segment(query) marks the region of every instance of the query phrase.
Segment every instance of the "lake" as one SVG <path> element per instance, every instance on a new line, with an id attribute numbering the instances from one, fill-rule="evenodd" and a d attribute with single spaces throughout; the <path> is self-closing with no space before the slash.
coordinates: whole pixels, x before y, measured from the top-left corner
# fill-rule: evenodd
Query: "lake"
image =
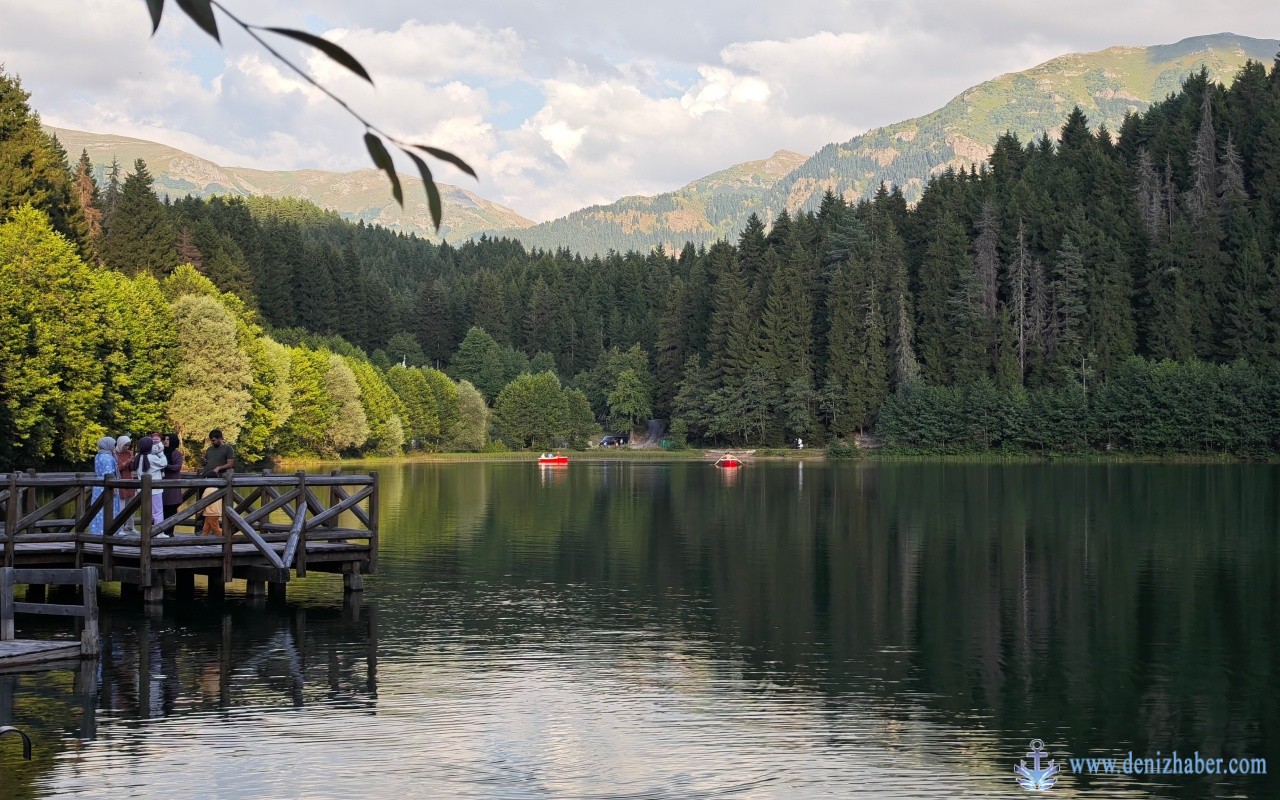
<path id="1" fill-rule="evenodd" d="M 1280 771 L 1280 466 L 1259 464 L 758 463 L 727 473 L 705 463 L 579 462 L 555 471 L 524 463 L 413 464 L 382 469 L 382 568 L 359 601 L 343 603 L 340 578 L 316 576 L 291 584 L 286 605 L 250 603 L 234 588 L 225 603 L 167 599 L 161 615 L 105 591 L 102 656 L 96 678 L 66 670 L 0 678 L 0 718 L 28 729 L 36 740 L 37 760 L 22 764 L 16 738 L 0 739 L 0 797 L 261 798 L 608 798 L 1025 797 L 1013 770 L 1036 738 L 1062 771 L 1052 797 L 1279 797 L 1280 777 L 1077 774 L 1069 757 L 1153 756 L 1262 757 Z"/>

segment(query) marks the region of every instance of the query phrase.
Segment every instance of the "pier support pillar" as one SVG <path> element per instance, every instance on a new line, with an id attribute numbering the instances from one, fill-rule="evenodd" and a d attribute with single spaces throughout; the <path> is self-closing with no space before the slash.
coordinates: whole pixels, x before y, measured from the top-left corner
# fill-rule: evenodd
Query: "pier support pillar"
<path id="1" fill-rule="evenodd" d="M 273 581 L 267 583 L 268 598 L 270 602 L 278 604 L 285 603 L 287 595 L 287 583 L 281 582 Z"/>
<path id="2" fill-rule="evenodd" d="M 221 601 L 225 599 L 226 584 L 223 578 L 222 572 L 220 570 L 209 573 L 208 577 L 208 599 Z"/>
<path id="3" fill-rule="evenodd" d="M 42 584 L 31 584 L 27 586 L 26 602 L 45 602 L 46 598 L 46 586 Z"/>
<path id="4" fill-rule="evenodd" d="M 246 597 L 251 599 L 265 597 L 266 586 L 265 582 L 260 580 L 248 580 L 246 583 Z"/>
<path id="5" fill-rule="evenodd" d="M 363 592 L 364 588 L 364 584 L 363 575 L 358 573 L 346 573 L 343 575 L 344 589 L 344 593 L 348 593 Z"/>
<path id="6" fill-rule="evenodd" d="M 121 599 L 131 601 L 136 600 L 139 594 L 139 588 L 138 584 L 125 582 L 121 581 Z"/>
<path id="7" fill-rule="evenodd" d="M 177 572 L 175 583 L 178 595 L 181 597 L 190 597 L 194 595 L 195 585 L 195 572 L 188 570 L 182 570 Z"/>
<path id="8" fill-rule="evenodd" d="M 155 581 L 151 586 L 143 587 L 142 590 L 144 602 L 148 604 L 158 604 L 162 602 L 164 597 L 164 584 L 160 581 Z"/>

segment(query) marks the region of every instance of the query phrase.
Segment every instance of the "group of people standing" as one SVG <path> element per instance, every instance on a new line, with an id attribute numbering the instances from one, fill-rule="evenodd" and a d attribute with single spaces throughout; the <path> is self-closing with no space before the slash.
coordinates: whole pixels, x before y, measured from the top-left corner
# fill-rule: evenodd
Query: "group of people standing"
<path id="1" fill-rule="evenodd" d="M 103 437 L 98 441 L 98 450 L 94 460 L 95 476 L 102 477 L 111 475 L 119 479 L 134 480 L 148 474 L 153 481 L 176 479 L 182 474 L 184 459 L 180 440 L 176 433 L 153 433 L 140 439 L 135 450 L 132 438 L 126 434 L 117 438 Z M 204 477 L 220 475 L 234 466 L 234 450 L 224 441 L 221 430 L 214 429 L 209 435 L 210 446 L 206 453 L 200 475 Z M 150 509 L 142 509 L 142 513 L 150 513 L 155 525 L 176 514 L 183 500 L 183 488 L 172 486 L 152 493 Z M 115 494 L 113 509 L 117 517 L 123 505 L 133 498 L 139 490 L 121 487 Z M 104 515 L 100 512 L 90 524 L 90 533 L 102 535 L 104 526 Z M 120 529 L 124 533 L 136 532 L 134 518 L 131 514 Z M 95 488 L 92 495 L 95 500 L 101 494 L 102 488 Z M 159 533 L 156 537 L 167 537 L 168 533 Z"/>

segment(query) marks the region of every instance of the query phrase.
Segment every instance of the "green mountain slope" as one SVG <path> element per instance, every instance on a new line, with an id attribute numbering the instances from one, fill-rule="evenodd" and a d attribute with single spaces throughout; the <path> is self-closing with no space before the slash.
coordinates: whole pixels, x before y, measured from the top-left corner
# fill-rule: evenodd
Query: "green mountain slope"
<path id="1" fill-rule="evenodd" d="M 851 201 L 871 196 L 882 180 L 902 188 L 909 202 L 918 199 L 928 177 L 949 167 L 962 168 L 985 161 L 999 135 L 1012 130 L 1024 143 L 1047 132 L 1053 139 L 1074 105 L 1083 109 L 1095 131 L 1100 124 L 1116 132 L 1127 113 L 1142 110 L 1178 91 L 1184 77 L 1205 67 L 1212 80 L 1229 84 L 1236 72 L 1250 59 L 1269 64 L 1280 49 L 1280 41 L 1255 39 L 1226 33 L 1187 39 L 1176 44 L 1150 47 L 1116 47 L 1092 53 L 1065 55 L 1023 72 L 1007 74 L 969 89 L 932 114 L 867 132 L 843 143 L 827 145 L 768 193 L 762 207 L 774 215 L 781 209 L 814 208 L 828 189 Z"/>
<path id="2" fill-rule="evenodd" d="M 534 224 L 513 211 L 453 185 L 438 183 L 443 203 L 443 222 L 439 236 L 434 233 L 420 178 L 401 173 L 405 191 L 406 208 L 402 209 L 392 200 L 385 175 L 373 169 L 344 173 L 317 170 L 267 171 L 236 167 L 226 167 L 166 145 L 126 137 L 47 127 L 62 143 L 72 162 L 86 149 L 101 181 L 113 157 L 118 159 L 124 172 L 132 169 L 134 159 L 143 158 L 155 176 L 156 193 L 173 197 L 227 195 L 303 198 L 353 221 L 359 220 L 435 240 L 461 241 L 482 231 L 498 228 L 517 230 Z"/>
<path id="3" fill-rule="evenodd" d="M 676 191 L 651 197 L 635 196 L 627 197 L 608 205 L 587 207 L 559 219 L 520 230 L 502 230 L 499 234 L 519 238 L 527 247 L 551 250 L 563 247 L 586 254 L 633 250 L 645 252 L 660 245 L 671 251 L 678 251 L 686 241 L 705 242 L 736 235 L 750 211 L 758 206 L 761 197 L 781 179 L 805 162 L 805 156 L 789 151 L 778 151 L 767 159 L 743 163 L 697 180 Z"/>
<path id="4" fill-rule="evenodd" d="M 794 161 L 795 155 L 782 152 L 765 161 L 751 162 L 697 181 L 678 191 L 651 197 L 628 197 L 608 205 L 592 207 L 525 230 L 500 230 L 530 245 L 548 248 L 563 247 L 588 254 L 635 249 L 644 252 L 657 245 L 678 249 L 687 241 L 703 243 L 737 235 L 753 211 L 769 222 L 782 210 L 814 209 L 828 188 L 851 202 L 871 195 L 882 181 L 901 187 L 910 202 L 918 199 L 928 178 L 950 167 L 965 168 L 985 160 L 999 135 L 1011 130 L 1025 142 L 1047 131 L 1053 138 L 1073 106 L 1081 106 L 1095 129 L 1102 123 L 1115 132 L 1127 112 L 1139 111 L 1177 91 L 1184 77 L 1205 67 L 1213 80 L 1228 83 L 1249 58 L 1269 65 L 1280 49 L 1280 41 L 1257 39 L 1227 33 L 1187 39 L 1172 45 L 1112 48 L 1092 53 L 1064 55 L 1026 71 L 1004 75 L 970 88 L 933 113 L 868 132 L 825 147 L 782 177 L 771 171 Z M 747 176 L 758 168 L 763 174 L 734 181 L 720 178 L 728 174 Z"/>

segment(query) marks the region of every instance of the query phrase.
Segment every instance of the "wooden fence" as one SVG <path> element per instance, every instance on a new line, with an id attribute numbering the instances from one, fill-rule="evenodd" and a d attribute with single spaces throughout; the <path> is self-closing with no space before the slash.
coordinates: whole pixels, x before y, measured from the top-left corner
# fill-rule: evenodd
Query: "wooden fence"
<path id="1" fill-rule="evenodd" d="M 98 577 L 96 567 L 89 566 L 82 569 L 15 569 L 11 567 L 0 568 L 0 641 L 12 641 L 16 639 L 14 615 L 20 613 L 82 618 L 84 624 L 81 634 L 81 654 L 85 656 L 96 655 L 99 650 L 97 589 Z M 33 585 L 74 585 L 82 587 L 81 602 L 76 604 L 64 604 L 16 602 L 14 590 L 18 584 Z"/>
<path id="2" fill-rule="evenodd" d="M 0 474 L 1 566 L 63 564 L 80 567 L 87 563 L 99 564 L 103 581 L 121 580 L 149 587 L 156 568 L 194 569 L 220 565 L 225 581 L 231 581 L 234 567 L 250 563 L 281 573 L 307 574 L 310 562 L 325 571 L 337 571 L 332 564 L 360 562 L 358 572 L 376 573 L 379 505 L 376 474 L 230 473 L 217 477 L 186 476 L 153 482 L 150 476 L 129 480 L 78 473 L 28 473 Z M 177 512 L 157 522 L 152 516 L 152 497 L 167 488 L 181 488 L 185 500 Z M 221 503 L 221 535 L 199 535 L 205 509 Z M 138 516 L 136 531 L 126 531 L 126 521 Z M 101 520 L 102 533 L 90 532 L 96 520 Z M 132 497 L 121 498 L 121 490 L 133 490 Z"/>

